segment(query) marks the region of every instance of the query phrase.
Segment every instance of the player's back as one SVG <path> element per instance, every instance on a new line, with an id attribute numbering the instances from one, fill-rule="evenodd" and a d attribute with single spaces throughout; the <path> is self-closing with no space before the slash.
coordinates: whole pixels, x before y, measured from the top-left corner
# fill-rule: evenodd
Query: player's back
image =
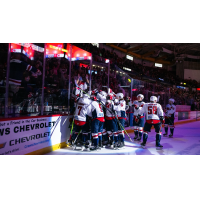
<path id="1" fill-rule="evenodd" d="M 163 111 L 161 105 L 158 103 L 145 103 L 142 109 L 142 113 L 139 114 L 145 113 L 146 118 L 146 122 L 149 123 L 158 123 L 160 122 L 160 118 L 158 117 L 163 116 Z"/>
<path id="2" fill-rule="evenodd" d="M 82 121 L 86 121 L 86 116 L 88 113 L 88 111 L 91 106 L 91 100 L 87 98 L 80 98 L 77 105 L 75 113 L 75 120 Z"/>
<path id="3" fill-rule="evenodd" d="M 103 106 L 96 101 L 93 101 L 91 105 L 92 117 L 93 119 L 100 118 L 104 118 L 104 113 L 102 107 Z"/>

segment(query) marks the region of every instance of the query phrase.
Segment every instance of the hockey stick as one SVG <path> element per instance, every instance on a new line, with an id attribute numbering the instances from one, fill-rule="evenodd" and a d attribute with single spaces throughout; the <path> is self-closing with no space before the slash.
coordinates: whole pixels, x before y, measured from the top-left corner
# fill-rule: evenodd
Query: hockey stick
<path id="1" fill-rule="evenodd" d="M 118 123 L 122 131 L 123 129 L 124 131 L 127 135 L 132 143 L 133 141 L 132 140 L 122 125 L 119 120 L 116 114 L 114 113 L 109 109 L 99 100 L 98 99 L 99 104 L 100 104 L 107 110 L 112 114 L 114 115 L 117 120 Z M 79 89 L 83 91 L 83 93 L 84 93 L 90 97 L 90 95 L 86 93 L 86 92 L 79 88 Z"/>

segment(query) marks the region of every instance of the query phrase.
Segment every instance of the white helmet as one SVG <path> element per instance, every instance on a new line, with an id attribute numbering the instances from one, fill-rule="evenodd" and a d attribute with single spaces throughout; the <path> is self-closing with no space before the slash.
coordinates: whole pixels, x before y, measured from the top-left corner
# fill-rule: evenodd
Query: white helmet
<path id="1" fill-rule="evenodd" d="M 124 97 L 123 93 L 117 93 L 116 96 L 118 99 L 123 99 Z"/>
<path id="2" fill-rule="evenodd" d="M 99 93 L 103 96 L 107 97 L 108 94 L 104 91 L 102 91 Z"/>
<path id="3" fill-rule="evenodd" d="M 150 99 L 151 102 L 154 102 L 156 100 L 157 103 L 157 97 L 155 96 L 151 96 Z"/>
<path id="4" fill-rule="evenodd" d="M 138 93 L 137 98 L 140 97 L 141 97 L 143 101 L 144 98 L 144 95 L 143 94 L 139 94 Z"/>
<path id="5" fill-rule="evenodd" d="M 171 99 L 170 97 L 169 102 L 171 101 L 173 104 L 175 101 L 172 97 Z"/>

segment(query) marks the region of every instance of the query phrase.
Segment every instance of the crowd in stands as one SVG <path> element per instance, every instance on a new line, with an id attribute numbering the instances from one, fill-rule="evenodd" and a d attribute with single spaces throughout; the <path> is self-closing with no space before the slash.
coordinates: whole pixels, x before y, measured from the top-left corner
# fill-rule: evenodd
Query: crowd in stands
<path id="1" fill-rule="evenodd" d="M 181 80 L 172 72 L 168 72 L 167 70 L 160 68 L 147 67 L 136 64 L 132 61 L 125 58 L 119 58 L 115 52 L 110 52 L 104 49 L 98 48 L 90 44 L 76 44 L 81 48 L 92 53 L 94 58 L 93 60 L 100 63 L 105 63 L 105 59 L 109 59 L 111 64 L 109 79 L 109 83 L 110 87 L 115 93 L 122 92 L 125 97 L 130 97 L 130 87 L 122 87 L 125 86 L 130 86 L 130 78 L 125 71 L 120 70 L 124 65 L 136 72 L 130 76 L 134 78 L 133 87 L 133 100 L 139 92 L 145 95 L 145 101 L 149 101 L 149 97 L 152 95 L 161 95 L 161 104 L 166 104 L 168 99 L 171 97 L 175 99 L 176 104 L 183 105 L 191 105 L 192 110 L 200 109 L 200 94 L 195 91 L 179 89 L 172 87 L 181 81 L 185 82 L 197 88 L 198 84 L 195 80 Z M 67 104 L 69 77 L 69 61 L 64 58 L 46 58 L 45 77 L 45 97 L 54 96 L 55 98 L 59 97 L 60 105 Z M 16 97 L 15 100 L 18 103 L 24 99 L 32 98 L 34 96 L 41 95 L 43 64 L 43 53 L 37 52 L 35 51 L 33 60 L 28 59 L 25 55 L 21 54 L 21 59 L 31 65 L 38 69 L 38 73 L 24 71 L 21 88 L 18 94 L 18 100 Z M 107 68 L 93 66 L 93 70 L 91 78 L 91 85 L 92 89 L 107 90 L 108 72 Z M 71 92 L 75 88 L 80 81 L 87 82 L 89 86 L 89 68 L 83 67 L 77 62 L 72 62 L 71 79 Z M 0 70 L 4 73 L 0 73 L 0 84 L 1 88 L 0 91 L 1 103 L 5 93 L 5 84 L 7 61 L 7 44 L 0 44 Z M 154 84 L 148 82 L 143 79 L 144 75 L 157 80 Z M 165 86 L 159 83 L 159 78 L 163 79 L 167 82 L 171 83 L 171 86 Z M 115 68 L 116 64 L 119 68 Z"/>

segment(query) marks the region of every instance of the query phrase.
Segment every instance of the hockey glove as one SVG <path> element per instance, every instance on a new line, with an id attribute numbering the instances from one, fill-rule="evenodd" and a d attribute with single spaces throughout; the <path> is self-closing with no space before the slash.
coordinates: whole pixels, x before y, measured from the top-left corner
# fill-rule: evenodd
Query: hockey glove
<path id="1" fill-rule="evenodd" d="M 165 122 L 165 120 L 163 116 L 160 116 L 160 120 L 163 125 Z"/>

